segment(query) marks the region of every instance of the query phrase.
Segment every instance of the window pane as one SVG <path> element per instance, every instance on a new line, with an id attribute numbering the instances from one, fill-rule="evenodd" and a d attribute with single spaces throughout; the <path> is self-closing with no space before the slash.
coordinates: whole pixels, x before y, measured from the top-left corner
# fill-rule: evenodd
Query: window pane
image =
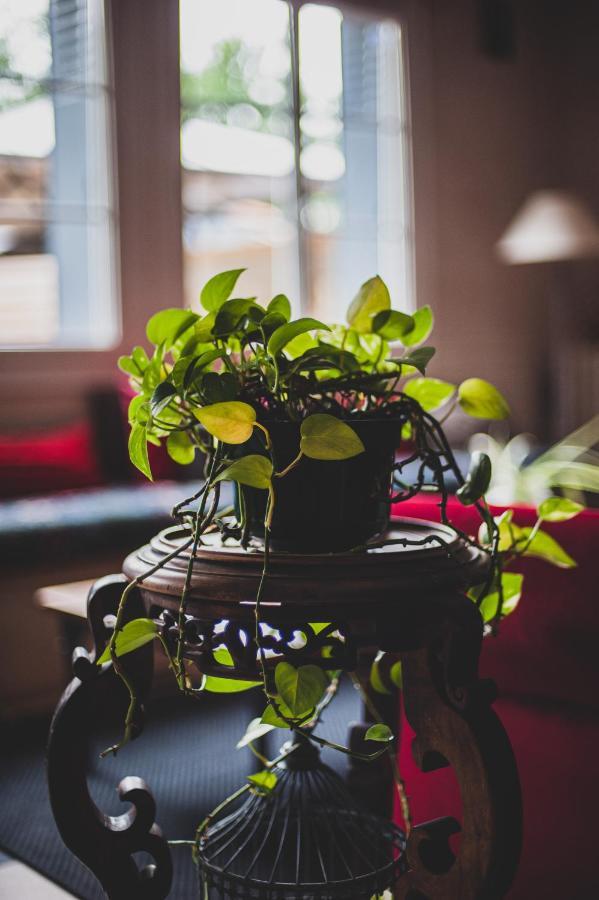
<path id="1" fill-rule="evenodd" d="M 243 293 L 268 297 L 284 288 L 293 298 L 299 298 L 297 217 L 293 131 L 289 10 L 282 0 L 181 0 L 182 159 L 183 185 L 185 284 L 187 303 L 197 302 L 198 289 L 214 272 L 244 266 L 249 270 L 243 281 Z"/>
<path id="2" fill-rule="evenodd" d="M 378 272 L 388 284 L 395 303 L 405 309 L 413 308 L 410 206 L 407 190 L 406 122 L 402 85 L 401 33 L 398 23 L 309 3 L 299 11 L 299 69 L 301 92 L 301 185 L 300 214 L 305 248 L 307 309 L 329 320 L 340 320 L 359 284 Z"/>
<path id="3" fill-rule="evenodd" d="M 302 311 L 333 320 L 341 318 L 360 283 L 378 272 L 388 283 L 396 304 L 413 309 L 411 215 L 407 152 L 407 117 L 404 100 L 401 31 L 396 22 L 312 3 L 301 6 L 297 14 L 283 0 L 181 0 L 182 137 L 185 276 L 187 303 L 195 303 L 201 284 L 217 271 L 246 265 L 250 270 L 243 280 L 243 292 L 266 298 L 282 290 L 301 303 Z M 298 57 L 292 51 L 292 33 L 297 33 Z"/>
<path id="4" fill-rule="evenodd" d="M 107 87 L 103 6 L 100 0 L 0 0 L 0 341 L 4 347 L 108 346 L 117 335 L 111 167 L 109 149 L 109 116 L 110 98 Z"/>

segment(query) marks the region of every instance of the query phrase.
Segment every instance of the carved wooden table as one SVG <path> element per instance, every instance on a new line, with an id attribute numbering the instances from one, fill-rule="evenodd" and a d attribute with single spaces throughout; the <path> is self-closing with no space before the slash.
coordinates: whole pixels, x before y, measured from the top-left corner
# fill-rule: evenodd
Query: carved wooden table
<path id="1" fill-rule="evenodd" d="M 518 776 L 509 740 L 491 707 L 494 685 L 477 678 L 483 624 L 476 607 L 463 593 L 468 586 L 485 580 L 485 556 L 442 525 L 401 519 L 385 537 L 396 543 L 359 553 L 312 556 L 273 553 L 261 609 L 262 619 L 274 629 L 263 641 L 272 652 L 269 666 L 284 658 L 295 665 L 311 664 L 354 671 L 360 654 L 378 649 L 399 652 L 402 661 L 405 710 L 416 735 L 412 750 L 423 772 L 452 765 L 461 791 L 462 821 L 446 818 L 415 825 L 408 840 L 409 872 L 397 882 L 395 897 L 410 900 L 465 900 L 504 897 L 516 871 L 521 839 L 521 809 Z M 130 809 L 114 818 L 98 810 L 87 789 L 86 770 L 90 741 L 105 709 L 117 707 L 124 718 L 128 696 L 111 666 L 99 668 L 94 664 L 106 645 L 123 586 L 173 551 L 184 535 L 177 527 L 166 530 L 125 560 L 123 574 L 102 579 L 93 586 L 88 599 L 88 617 L 95 644 L 92 654 L 80 648 L 74 654 L 74 679 L 65 692 L 53 719 L 48 749 L 48 777 L 53 813 L 65 844 L 96 875 L 112 900 L 160 899 L 167 897 L 173 875 L 169 848 L 155 821 L 156 807 L 147 786 L 135 776 L 123 779 L 118 792 Z M 255 596 L 262 569 L 262 553 L 223 545 L 217 536 L 199 551 L 194 564 L 185 630 L 185 656 L 207 674 L 246 679 L 256 677 Z M 166 639 L 172 638 L 188 557 L 187 550 L 145 580 L 130 596 L 126 620 L 147 615 L 160 621 Z M 151 643 L 122 658 L 141 698 L 147 696 L 152 680 L 152 647 Z M 235 663 L 234 670 L 218 663 L 213 651 L 225 643 Z M 144 850 L 152 854 L 155 864 L 139 871 L 132 854 Z M 451 852 L 448 837 L 460 830 L 458 857 Z M 332 623 L 318 634 L 309 622 Z"/>

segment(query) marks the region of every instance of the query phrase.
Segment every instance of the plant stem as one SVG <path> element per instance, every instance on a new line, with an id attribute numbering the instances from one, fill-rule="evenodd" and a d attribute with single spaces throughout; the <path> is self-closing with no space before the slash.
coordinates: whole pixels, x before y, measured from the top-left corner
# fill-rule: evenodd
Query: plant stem
<path id="1" fill-rule="evenodd" d="M 405 785 L 401 775 L 393 745 L 387 747 L 388 756 L 401 808 L 402 814 L 406 828 L 406 832 L 408 837 L 412 828 L 412 817 Z M 368 692 L 364 687 L 359 677 L 355 672 L 351 672 L 350 676 L 354 685 L 359 692 L 362 701 L 375 721 L 380 724 L 386 724 L 383 719 Z"/>

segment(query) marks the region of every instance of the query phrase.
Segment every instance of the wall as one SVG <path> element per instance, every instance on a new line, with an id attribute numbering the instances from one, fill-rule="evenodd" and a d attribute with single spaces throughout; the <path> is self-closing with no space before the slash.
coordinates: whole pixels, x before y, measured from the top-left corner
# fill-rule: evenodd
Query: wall
<path id="1" fill-rule="evenodd" d="M 435 154 L 427 182 L 416 181 L 417 229 L 434 228 L 435 279 L 422 298 L 434 303 L 437 323 L 433 341 L 440 347 L 435 366 L 429 369 L 453 380 L 476 374 L 495 382 L 508 395 L 513 409 L 512 430 L 545 431 L 547 416 L 539 377 L 544 356 L 555 349 L 548 346 L 547 313 L 548 292 L 553 289 L 550 270 L 544 266 L 505 267 L 495 255 L 494 245 L 528 193 L 540 187 L 573 187 L 599 212 L 599 131 L 597 127 L 599 71 L 596 37 L 599 20 L 598 7 L 583 0 L 565 4 L 532 0 L 516 3 L 516 58 L 500 62 L 482 54 L 478 26 L 478 4 L 473 0 L 433 0 L 430 5 L 431 53 L 429 139 L 435 142 Z M 418 223 L 419 190 L 425 194 L 425 214 L 436 221 Z M 414 152 L 431 154 L 420 133 Z M 597 288 L 599 281 L 594 267 L 587 289 Z M 420 258 L 420 269 L 430 263 Z"/>

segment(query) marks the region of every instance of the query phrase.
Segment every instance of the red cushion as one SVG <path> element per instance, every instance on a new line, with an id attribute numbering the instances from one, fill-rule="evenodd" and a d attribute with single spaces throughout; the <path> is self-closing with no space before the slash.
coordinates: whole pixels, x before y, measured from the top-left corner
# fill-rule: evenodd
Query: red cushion
<path id="1" fill-rule="evenodd" d="M 7 498 L 67 489 L 95 486 L 101 483 L 102 479 L 95 455 L 90 430 L 86 424 L 76 424 L 61 429 L 32 435 L 0 436 L 0 497 Z"/>
<path id="2" fill-rule="evenodd" d="M 542 561 L 530 558 L 519 562 L 517 569 L 525 574 L 523 595 L 516 611 L 502 622 L 498 637 L 485 639 L 480 672 L 495 678 L 503 695 L 540 697 L 599 707 L 599 654 L 596 650 L 596 637 L 599 632 L 599 604 L 595 601 L 597 555 L 599 548 L 599 510 L 587 510 L 569 522 L 544 526 L 578 562 L 577 568 L 568 570 L 560 569 Z M 393 513 L 438 520 L 437 499 L 428 497 L 395 505 Z M 468 532 L 475 532 L 479 522 L 476 512 L 452 499 L 449 510 L 457 526 Z M 519 525 L 531 525 L 536 518 L 533 508 L 518 507 L 514 518 Z"/>

